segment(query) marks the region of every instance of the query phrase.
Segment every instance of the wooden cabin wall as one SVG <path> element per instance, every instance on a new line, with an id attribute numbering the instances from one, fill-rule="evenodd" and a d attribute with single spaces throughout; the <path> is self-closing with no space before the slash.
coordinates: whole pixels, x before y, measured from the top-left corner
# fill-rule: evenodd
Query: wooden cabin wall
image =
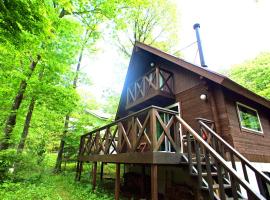
<path id="1" fill-rule="evenodd" d="M 216 105 L 211 105 L 216 107 L 216 113 L 217 115 L 216 120 L 214 117 L 216 131 L 219 135 L 231 145 L 234 146 L 232 136 L 230 130 L 229 118 L 228 115 L 227 110 L 225 97 L 223 92 L 222 87 L 214 83 L 209 83 L 209 85 L 210 91 L 212 95 L 210 100 L 215 101 L 211 104 L 215 104 Z"/>
<path id="2" fill-rule="evenodd" d="M 179 93 L 189 89 L 197 85 L 202 84 L 202 80 L 201 80 L 199 75 L 193 73 L 174 64 L 170 63 L 160 63 L 159 65 L 160 67 L 169 71 L 173 73 L 174 79 L 174 92 L 175 94 L 179 94 Z"/>
<path id="3" fill-rule="evenodd" d="M 209 95 L 209 93 L 208 89 L 205 85 L 201 84 L 199 84 L 185 91 L 176 94 L 176 101 L 180 103 L 181 115 L 184 120 L 194 129 L 199 132 L 199 124 L 196 119 L 197 118 L 203 118 L 211 120 L 213 120 L 213 116 L 211 108 L 210 103 L 209 101 L 203 101 L 200 99 L 200 95 L 203 94 Z"/>
<path id="4" fill-rule="evenodd" d="M 208 119 L 213 120 L 213 117 L 209 101 L 203 101 L 200 99 L 200 95 L 203 94 L 209 95 L 208 87 L 203 79 L 198 75 L 180 67 L 171 63 L 164 62 L 160 64 L 161 67 L 166 69 L 172 72 L 174 76 L 174 90 L 175 94 L 176 102 L 180 102 L 180 109 L 181 115 L 186 122 L 193 128 L 197 131 L 199 131 L 199 125 L 196 119 L 199 117 Z"/>
<path id="5" fill-rule="evenodd" d="M 223 89 L 225 97 L 226 103 L 226 109 L 228 114 L 229 120 L 229 124 L 230 134 L 232 135 L 234 147 L 251 161 L 256 162 L 270 162 L 270 145 L 269 147 L 270 141 L 270 110 L 247 99 L 241 96 L 226 89 Z M 263 134 L 247 131 L 241 128 L 239 120 L 237 111 L 236 102 L 239 102 L 253 108 L 257 110 L 259 115 L 263 131 Z"/>

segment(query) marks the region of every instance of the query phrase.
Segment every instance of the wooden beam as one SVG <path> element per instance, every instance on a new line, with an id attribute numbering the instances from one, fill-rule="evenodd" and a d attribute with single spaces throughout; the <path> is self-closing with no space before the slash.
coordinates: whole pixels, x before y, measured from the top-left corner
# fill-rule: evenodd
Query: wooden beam
<path id="1" fill-rule="evenodd" d="M 88 162 L 86 161 L 96 162 L 117 163 L 123 163 L 144 164 L 178 164 L 181 162 L 181 158 L 183 154 L 178 153 L 166 152 L 135 152 L 133 153 L 121 153 L 119 154 L 101 155 L 81 156 L 78 158 L 80 162 L 81 161 Z"/>
<path id="2" fill-rule="evenodd" d="M 101 162 L 100 176 L 100 180 L 102 181 L 103 180 L 103 176 L 104 166 L 104 162 Z"/>
<path id="3" fill-rule="evenodd" d="M 141 193 L 141 198 L 145 198 L 145 194 L 146 186 L 145 188 L 146 184 L 146 178 L 145 165 L 142 165 L 142 182 L 140 190 L 142 191 L 140 191 Z"/>
<path id="4" fill-rule="evenodd" d="M 92 184 L 93 190 L 95 190 L 96 184 L 96 180 L 97 166 L 97 162 L 94 162 L 93 164 L 92 179 Z"/>
<path id="5" fill-rule="evenodd" d="M 155 165 L 151 165 L 151 199 L 154 200 L 158 200 L 158 184 L 157 180 L 158 182 L 157 177 L 157 165 L 153 164 Z"/>
<path id="6" fill-rule="evenodd" d="M 81 175 L 83 168 L 83 161 L 81 161 L 80 163 L 79 161 L 78 171 L 77 180 L 80 181 Z"/>
<path id="7" fill-rule="evenodd" d="M 152 110 L 151 108 L 150 115 L 150 126 L 151 144 L 152 144 L 151 147 L 151 151 L 155 151 L 155 149 L 157 145 L 157 127 L 155 111 L 157 111 L 153 108 Z"/>
<path id="8" fill-rule="evenodd" d="M 116 163 L 116 170 L 115 185 L 115 200 L 119 200 L 120 192 L 120 163 Z"/>

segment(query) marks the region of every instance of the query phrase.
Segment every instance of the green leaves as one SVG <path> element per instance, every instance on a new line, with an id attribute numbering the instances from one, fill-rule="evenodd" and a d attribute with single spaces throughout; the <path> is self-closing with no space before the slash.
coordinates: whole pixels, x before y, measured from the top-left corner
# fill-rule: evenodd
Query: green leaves
<path id="1" fill-rule="evenodd" d="M 236 81 L 238 83 L 258 94 L 268 99 L 270 99 L 270 53 L 264 53 L 262 54 L 261 54 L 253 60 L 247 61 L 244 63 L 236 66 L 232 68 L 229 72 L 229 77 Z"/>
<path id="2" fill-rule="evenodd" d="M 171 1 L 163 0 L 157 0 L 135 1 L 131 0 L 126 3 L 126 8 L 121 10 L 123 11 L 118 15 L 115 21 L 115 26 L 117 30 L 115 33 L 115 36 L 118 41 L 118 45 L 123 53 L 127 56 L 130 56 L 132 47 L 136 41 L 142 42 L 156 47 L 168 52 L 171 53 L 175 51 L 176 44 L 178 43 L 178 37 L 177 28 L 178 24 L 176 12 L 176 7 Z"/>

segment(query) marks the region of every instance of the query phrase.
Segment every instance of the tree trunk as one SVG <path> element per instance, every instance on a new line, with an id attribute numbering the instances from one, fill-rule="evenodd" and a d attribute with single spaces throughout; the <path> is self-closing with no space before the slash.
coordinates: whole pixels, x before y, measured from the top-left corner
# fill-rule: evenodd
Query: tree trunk
<path id="1" fill-rule="evenodd" d="M 69 115 L 67 115 L 65 119 L 64 130 L 63 134 L 61 139 L 59 148 L 56 162 L 54 170 L 55 173 L 57 173 L 61 171 L 61 166 L 63 157 L 65 142 L 64 140 L 67 132 L 68 131 L 69 119 Z"/>
<path id="2" fill-rule="evenodd" d="M 64 140 L 67 133 L 68 128 L 69 124 L 69 120 L 70 116 L 69 114 L 67 115 L 66 116 L 64 128 L 64 131 L 61 139 L 57 157 L 56 164 L 54 170 L 55 173 L 57 173 L 61 171 L 61 167 L 62 161 L 64 150 L 65 142 Z M 82 49 L 81 49 L 77 65 L 75 75 L 73 82 L 73 88 L 75 89 L 77 88 L 77 84 L 79 75 L 80 68 L 81 66 L 82 56 L 83 58 L 84 45 L 83 45 Z M 86 36 L 87 34 L 89 32 L 86 32 Z"/>
<path id="3" fill-rule="evenodd" d="M 16 124 L 17 112 L 17 111 L 19 108 L 23 99 L 24 93 L 26 89 L 27 85 L 27 80 L 22 80 L 20 84 L 20 86 L 16 96 L 13 101 L 12 108 L 11 106 L 11 111 L 7 119 L 4 130 L 4 137 L 0 145 L 0 150 L 8 149 L 9 147 L 9 145 L 11 134 Z M 37 61 L 32 61 L 31 65 L 30 66 L 30 70 L 28 74 L 27 79 L 30 79 L 35 69 L 37 64 L 41 57 L 38 54 Z"/>
<path id="4" fill-rule="evenodd" d="M 25 144 L 26 139 L 28 135 L 30 124 L 33 112 L 35 105 L 35 101 L 36 101 L 34 97 L 31 100 L 30 104 L 28 108 L 28 112 L 25 120 L 24 127 L 20 140 L 17 150 L 17 153 L 21 153 L 23 151 Z"/>
<path id="5" fill-rule="evenodd" d="M 30 125 L 32 117 L 33 112 L 34 110 L 36 99 L 36 98 L 37 97 L 33 96 L 29 105 L 27 115 L 25 119 L 23 132 L 22 132 L 19 144 L 17 148 L 17 153 L 21 153 L 23 151 L 25 144 L 26 139 L 28 135 Z M 42 78 L 44 73 L 44 67 L 39 73 L 39 80 L 40 82 Z"/>

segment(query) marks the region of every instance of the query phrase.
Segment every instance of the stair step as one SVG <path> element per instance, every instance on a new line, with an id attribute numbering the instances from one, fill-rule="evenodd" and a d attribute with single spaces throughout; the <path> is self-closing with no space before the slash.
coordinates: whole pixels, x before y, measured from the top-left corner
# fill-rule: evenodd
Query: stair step
<path id="1" fill-rule="evenodd" d="M 197 165 L 199 163 L 196 162 L 192 162 L 193 165 Z M 201 165 L 206 165 L 206 162 L 201 162 Z M 210 163 L 210 165 L 214 165 L 214 163 Z"/>
<path id="2" fill-rule="evenodd" d="M 219 174 L 216 172 L 211 172 L 211 176 L 217 176 Z M 202 176 L 207 176 L 207 172 L 202 172 Z"/>
<path id="3" fill-rule="evenodd" d="M 223 184 L 224 189 L 230 189 L 231 187 L 231 185 L 229 184 Z M 213 189 L 218 189 L 219 188 L 219 184 L 214 184 L 213 187 Z"/>
<path id="4" fill-rule="evenodd" d="M 217 176 L 218 175 L 217 172 L 211 172 L 211 176 Z M 205 177 L 207 176 L 207 172 L 202 172 L 202 176 Z M 190 175 L 194 176 L 198 176 L 198 174 L 197 173 L 193 173 Z"/>
<path id="5" fill-rule="evenodd" d="M 230 189 L 231 187 L 231 185 L 229 184 L 224 184 L 223 187 L 224 185 L 224 189 Z M 219 189 L 219 184 L 214 184 L 213 187 L 214 190 Z M 208 190 L 208 187 L 203 186 L 202 189 L 204 190 Z"/>

